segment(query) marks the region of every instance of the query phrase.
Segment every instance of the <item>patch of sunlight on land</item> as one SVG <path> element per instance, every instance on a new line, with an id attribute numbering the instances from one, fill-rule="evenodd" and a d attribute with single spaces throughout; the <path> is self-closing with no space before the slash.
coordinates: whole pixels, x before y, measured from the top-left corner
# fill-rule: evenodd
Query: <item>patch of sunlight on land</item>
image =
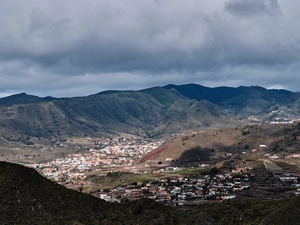
<path id="1" fill-rule="evenodd" d="M 264 160 L 264 164 L 266 168 L 266 169 L 270 171 L 271 170 L 282 170 L 282 168 L 280 167 L 275 163 L 270 160 Z"/>
<path id="2" fill-rule="evenodd" d="M 203 168 L 199 168 L 187 169 L 176 171 L 176 174 L 183 176 L 186 176 L 199 175 L 199 174 L 208 172 L 211 168 L 210 167 L 207 167 Z"/>

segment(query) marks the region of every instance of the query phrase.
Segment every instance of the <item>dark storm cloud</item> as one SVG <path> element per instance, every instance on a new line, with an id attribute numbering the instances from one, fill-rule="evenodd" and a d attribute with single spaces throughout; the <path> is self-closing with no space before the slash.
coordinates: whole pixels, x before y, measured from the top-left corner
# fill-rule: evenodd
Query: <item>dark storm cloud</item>
<path id="1" fill-rule="evenodd" d="M 94 0 L 88 1 L 72 0 L 60 1 L 56 0 L 50 1 L 27 0 L 14 2 L 6 0 L 2 2 L 0 10 L 0 80 L 0 95 L 24 91 L 32 94 L 62 96 L 86 95 L 109 89 L 138 89 L 156 85 L 191 83 L 213 86 L 261 85 L 265 87 L 273 87 L 299 90 L 299 84 L 295 81 L 300 65 L 299 5 L 298 1 L 254 0 L 236 0 L 220 1 L 192 0 L 188 1 L 170 0 L 145 1 L 131 0 Z"/>
<path id="2" fill-rule="evenodd" d="M 259 16 L 264 15 L 278 15 L 280 12 L 279 4 L 278 4 L 277 0 L 259 0 L 261 1 L 253 0 L 229 0 L 229 1 L 225 3 L 225 10 L 235 15 L 243 17 Z"/>

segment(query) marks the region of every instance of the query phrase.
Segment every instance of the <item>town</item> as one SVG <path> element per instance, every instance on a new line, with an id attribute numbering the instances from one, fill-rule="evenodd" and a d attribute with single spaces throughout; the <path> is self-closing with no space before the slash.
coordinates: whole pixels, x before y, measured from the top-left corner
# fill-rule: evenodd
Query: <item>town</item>
<path id="1" fill-rule="evenodd" d="M 182 205 L 189 206 L 193 206 L 211 200 L 224 200 L 231 199 L 236 197 L 235 193 L 249 188 L 250 174 L 238 174 L 234 179 L 231 175 L 227 174 L 225 176 L 218 174 L 212 175 L 212 174 L 197 179 L 186 176 L 175 177 L 169 178 L 169 177 L 159 180 L 144 182 L 134 182 L 130 184 L 117 186 L 107 193 L 103 192 L 99 193 L 100 198 L 112 202 L 118 202 L 142 198 L 149 198 L 154 199 L 158 202 L 161 202 L 167 205 L 182 206 Z M 98 192 L 93 194 L 97 196 Z"/>
<path id="2" fill-rule="evenodd" d="M 84 191 L 94 196 L 110 202 L 120 202 L 143 198 L 150 198 L 168 205 L 181 206 L 193 206 L 208 201 L 222 201 L 234 198 L 242 192 L 251 188 L 251 183 L 257 174 L 251 172 L 253 168 L 246 166 L 233 168 L 227 173 L 222 174 L 214 165 L 204 163 L 188 168 L 202 171 L 201 176 L 185 175 L 179 173 L 187 168 L 185 166 L 179 167 L 171 164 L 172 159 L 166 157 L 166 162 L 154 163 L 150 165 L 146 163 L 141 163 L 140 159 L 147 154 L 163 145 L 164 141 L 135 140 L 126 138 L 115 138 L 108 142 L 102 143 L 99 141 L 94 142 L 94 147 L 80 153 L 73 153 L 64 158 L 57 158 L 51 162 L 28 165 L 34 168 L 46 177 L 68 188 L 80 191 Z M 149 180 L 140 180 L 119 184 L 113 187 L 107 188 L 103 188 L 94 180 L 89 178 L 94 177 L 99 181 L 109 178 L 116 178 L 131 174 L 149 174 Z M 298 183 L 298 177 L 289 175 L 283 170 L 273 165 L 270 170 L 271 160 L 279 158 L 269 155 L 265 155 L 265 167 L 271 171 L 278 179 L 285 183 Z M 295 154 L 287 157 L 298 157 Z M 256 154 L 256 151 L 251 151 L 251 154 Z M 85 187 L 97 187 L 95 188 L 87 188 Z M 228 154 L 229 159 L 232 155 Z M 247 153 L 243 152 L 243 156 Z"/>
<path id="3" fill-rule="evenodd" d="M 60 183 L 73 183 L 79 180 L 84 180 L 86 177 L 86 173 L 95 170 L 104 170 L 103 175 L 107 174 L 110 170 L 107 173 L 107 168 L 121 168 L 125 171 L 132 171 L 134 161 L 138 160 L 143 156 L 162 145 L 162 141 L 153 142 L 132 140 L 124 138 L 114 139 L 108 142 L 103 143 L 103 148 L 99 149 L 90 149 L 81 153 L 76 153 L 68 155 L 66 158 L 57 158 L 51 162 L 28 165 L 31 167 L 35 168 L 42 174 L 48 178 Z M 100 141 L 96 141 L 93 145 L 97 148 L 101 145 Z"/>

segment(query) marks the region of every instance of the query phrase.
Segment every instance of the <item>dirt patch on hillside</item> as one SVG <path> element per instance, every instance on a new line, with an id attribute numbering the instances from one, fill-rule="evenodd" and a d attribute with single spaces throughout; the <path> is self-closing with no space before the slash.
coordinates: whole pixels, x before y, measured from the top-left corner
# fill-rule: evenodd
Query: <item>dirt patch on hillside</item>
<path id="1" fill-rule="evenodd" d="M 151 152 L 144 157 L 141 159 L 145 161 L 149 160 L 153 160 L 159 157 L 161 153 L 167 150 L 170 146 L 170 144 L 165 144 L 167 145 L 162 146 Z"/>

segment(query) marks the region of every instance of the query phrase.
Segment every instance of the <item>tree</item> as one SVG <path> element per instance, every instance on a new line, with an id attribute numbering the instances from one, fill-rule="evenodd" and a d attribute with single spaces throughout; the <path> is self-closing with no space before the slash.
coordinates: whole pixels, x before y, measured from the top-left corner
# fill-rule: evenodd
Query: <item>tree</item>
<path id="1" fill-rule="evenodd" d="M 209 172 L 210 177 L 212 178 L 220 172 L 220 170 L 218 168 L 214 167 L 212 167 Z"/>
<path id="2" fill-rule="evenodd" d="M 83 189 L 83 185 L 81 185 L 79 189 L 79 193 L 80 191 L 82 194 Z"/>

